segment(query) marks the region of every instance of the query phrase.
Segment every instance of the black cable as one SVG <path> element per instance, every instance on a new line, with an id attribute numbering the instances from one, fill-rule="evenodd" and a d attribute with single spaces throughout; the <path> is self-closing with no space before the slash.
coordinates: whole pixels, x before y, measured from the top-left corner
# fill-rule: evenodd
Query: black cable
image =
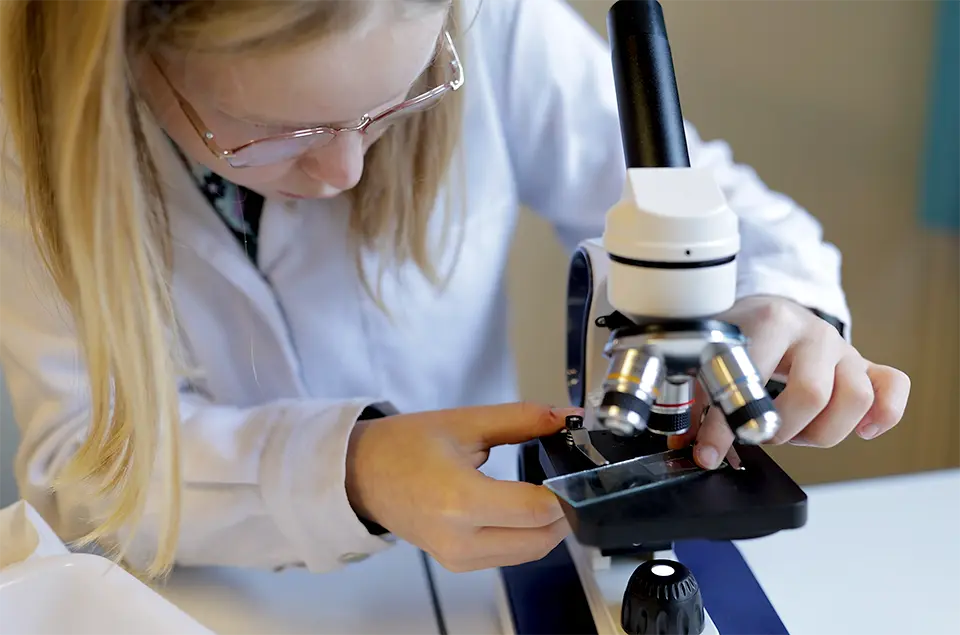
<path id="1" fill-rule="evenodd" d="M 436 622 L 438 627 L 439 635 L 448 635 L 447 629 L 443 615 L 438 592 L 432 570 L 431 565 L 431 559 L 425 551 L 420 550 L 421 557 L 422 559 L 430 593 Z"/>

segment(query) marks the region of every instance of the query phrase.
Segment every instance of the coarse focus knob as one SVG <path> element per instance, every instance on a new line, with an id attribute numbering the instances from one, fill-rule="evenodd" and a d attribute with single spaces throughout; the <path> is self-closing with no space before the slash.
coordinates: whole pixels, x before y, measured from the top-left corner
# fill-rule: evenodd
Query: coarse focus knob
<path id="1" fill-rule="evenodd" d="M 628 635 L 701 635 L 705 626 L 705 613 L 698 585 L 691 572 L 683 565 L 676 561 L 661 559 L 644 562 L 636 569 L 629 580 L 624 593 L 621 614 L 621 626 Z"/>

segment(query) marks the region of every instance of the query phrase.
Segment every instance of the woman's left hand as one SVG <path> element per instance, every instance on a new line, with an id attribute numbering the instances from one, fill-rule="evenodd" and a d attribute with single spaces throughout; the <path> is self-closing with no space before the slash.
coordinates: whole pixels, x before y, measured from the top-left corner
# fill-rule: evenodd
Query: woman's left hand
<path id="1" fill-rule="evenodd" d="M 903 415 L 910 390 L 910 380 L 903 372 L 865 359 L 829 324 L 807 309 L 788 299 L 766 296 L 743 298 L 720 318 L 738 326 L 749 339 L 748 352 L 764 383 L 774 374 L 787 377 L 786 388 L 774 401 L 782 421 L 781 428 L 771 443 L 824 447 L 833 447 L 855 431 L 861 438 L 872 439 L 894 427 Z M 695 438 L 695 459 L 704 469 L 716 468 L 734 441 L 734 436 L 718 408 L 710 408 L 701 423 L 698 406 L 693 413 L 693 426 L 686 434 L 670 439 L 671 448 L 683 447 Z M 704 392 L 698 390 L 698 403 L 703 404 Z"/>

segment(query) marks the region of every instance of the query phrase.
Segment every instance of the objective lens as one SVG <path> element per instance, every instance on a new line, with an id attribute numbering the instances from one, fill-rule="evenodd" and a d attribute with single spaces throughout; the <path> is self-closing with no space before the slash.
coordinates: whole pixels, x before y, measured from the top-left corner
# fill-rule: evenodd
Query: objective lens
<path id="1" fill-rule="evenodd" d="M 663 359 L 643 349 L 625 348 L 613 352 L 606 379 L 603 384 L 604 395 L 596 411 L 596 417 L 601 424 L 617 434 L 629 436 L 641 431 L 646 427 L 651 408 L 664 373 Z"/>
<path id="2" fill-rule="evenodd" d="M 667 436 L 681 434 L 690 427 L 690 412 L 694 400 L 692 386 L 692 379 L 685 375 L 668 377 L 661 385 L 659 395 L 651 408 L 651 412 L 647 424 L 647 429 L 651 432 Z"/>
<path id="3" fill-rule="evenodd" d="M 739 441 L 754 445 L 768 441 L 774 437 L 780 426 L 781 420 L 751 360 L 742 346 L 714 342 L 704 350 L 701 359 L 700 378 L 711 399 L 724 413 L 727 423 Z"/>

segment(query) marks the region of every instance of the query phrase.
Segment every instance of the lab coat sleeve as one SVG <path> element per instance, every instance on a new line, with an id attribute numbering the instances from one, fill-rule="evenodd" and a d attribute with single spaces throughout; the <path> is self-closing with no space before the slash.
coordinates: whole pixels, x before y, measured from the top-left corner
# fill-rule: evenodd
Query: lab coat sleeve
<path id="1" fill-rule="evenodd" d="M 605 211 L 622 195 L 625 172 L 609 46 L 564 0 L 500 0 L 481 4 L 494 46 L 489 47 L 499 106 L 521 202 L 552 222 L 563 245 L 571 251 L 583 239 L 602 236 Z M 839 252 L 824 240 L 820 223 L 787 197 L 769 190 L 751 168 L 734 163 L 729 146 L 721 141 L 703 142 L 693 124 L 685 123 L 692 166 L 711 168 L 730 205 L 739 216 L 742 248 L 739 258 L 738 296 L 769 294 L 787 297 L 836 317 L 849 328 L 850 315 L 840 280 Z"/>
<path id="2" fill-rule="evenodd" d="M 177 562 L 182 565 L 220 565 L 263 568 L 301 566 L 320 573 L 386 548 L 391 539 L 373 536 L 358 519 L 347 500 L 344 483 L 346 447 L 353 425 L 372 400 L 338 401 L 286 401 L 250 408 L 237 408 L 214 404 L 182 382 L 181 404 L 182 497 L 181 528 Z M 89 400 L 80 352 L 66 309 L 39 263 L 15 186 L 9 182 L 10 171 L 0 201 L 0 358 L 21 435 L 15 469 L 21 497 L 33 504 L 64 540 L 75 540 L 91 528 L 83 519 L 98 515 L 97 497 L 81 488 L 53 489 L 54 481 L 84 439 L 89 426 Z M 158 496 L 151 489 L 146 515 L 129 549 L 129 561 L 143 567 L 152 555 L 157 534 Z"/>

